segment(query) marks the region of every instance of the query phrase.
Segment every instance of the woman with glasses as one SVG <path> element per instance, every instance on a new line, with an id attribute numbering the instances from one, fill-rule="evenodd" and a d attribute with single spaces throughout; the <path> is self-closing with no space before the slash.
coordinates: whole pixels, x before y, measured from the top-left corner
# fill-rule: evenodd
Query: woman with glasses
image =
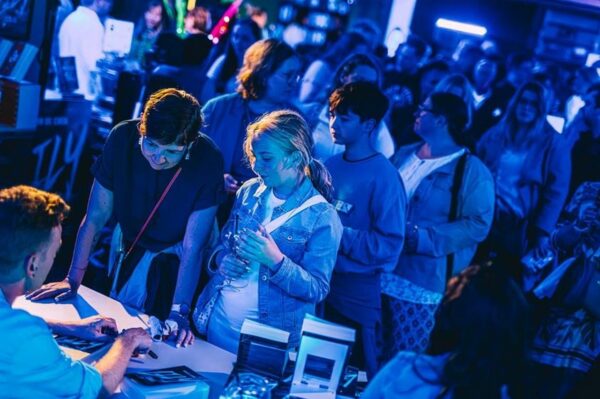
<path id="1" fill-rule="evenodd" d="M 529 252 L 536 258 L 542 259 L 548 254 L 549 240 L 567 196 L 571 171 L 570 153 L 565 140 L 546 122 L 547 106 L 544 87 L 535 82 L 528 82 L 519 88 L 513 97 L 503 120 L 484 135 L 477 145 L 477 153 L 491 171 L 495 179 L 496 202 L 496 211 L 493 228 L 484 251 L 503 260 L 502 264 L 510 265 L 514 276 L 520 279 L 521 273 L 520 262 L 522 257 Z"/>
<path id="2" fill-rule="evenodd" d="M 193 318 L 200 331 L 206 331 L 208 341 L 233 353 L 237 352 L 241 326 L 245 319 L 251 319 L 289 332 L 291 348 L 299 343 L 300 330 L 305 314 L 314 313 L 316 304 L 322 301 L 329 291 L 329 284 L 342 234 L 342 225 L 334 207 L 328 202 L 331 198 L 331 177 L 323 165 L 311 155 L 312 142 L 306 122 L 295 111 L 283 110 L 267 114 L 249 126 L 243 147 L 250 165 L 258 177 L 248 181 L 238 191 L 231 215 L 221 234 L 221 241 L 213 253 L 208 268 L 214 272 L 211 280 L 201 295 Z"/>
<path id="3" fill-rule="evenodd" d="M 300 62 L 293 49 L 283 42 L 273 39 L 266 39 L 253 44 L 245 53 L 242 67 L 237 76 L 239 84 L 236 93 L 222 95 L 209 101 L 202 109 L 205 120 L 205 133 L 214 140 L 223 153 L 225 165 L 225 190 L 229 195 L 228 200 L 219 211 L 219 220 L 222 224 L 227 218 L 233 202 L 233 196 L 243 182 L 254 177 L 254 173 L 244 159 L 242 145 L 247 126 L 263 114 L 280 109 L 293 108 L 291 104 L 299 77 Z"/>
<path id="4" fill-rule="evenodd" d="M 86 214 L 79 229 L 69 272 L 65 280 L 45 285 L 30 295 L 33 300 L 54 297 L 59 301 L 75 295 L 83 279 L 90 254 L 98 239 L 101 230 L 113 213 L 118 225 L 113 240 L 109 268 L 113 281 L 111 295 L 125 304 L 163 319 L 171 319 L 179 325 L 177 343 L 186 346 L 194 341 L 188 321 L 192 299 L 200 274 L 203 250 L 212 230 L 217 207 L 223 198 L 223 160 L 219 151 L 211 140 L 199 132 L 202 120 L 199 104 L 191 95 L 177 89 L 165 89 L 155 93 L 149 98 L 140 120 L 131 120 L 120 123 L 111 131 L 102 153 L 93 166 L 94 179 Z"/>
<path id="5" fill-rule="evenodd" d="M 402 349 L 422 352 L 427 346 L 430 332 L 434 324 L 434 314 L 442 298 L 448 279 L 468 265 L 474 254 L 478 244 L 487 236 L 493 217 L 494 200 L 493 181 L 490 172 L 478 158 L 469 154 L 462 134 L 468 120 L 467 106 L 460 97 L 449 93 L 432 93 L 418 109 L 414 126 L 415 132 L 423 141 L 400 148 L 391 159 L 403 179 L 408 201 L 407 220 L 403 252 L 393 273 L 383 273 L 382 278 L 384 336 L 390 356 Z"/>

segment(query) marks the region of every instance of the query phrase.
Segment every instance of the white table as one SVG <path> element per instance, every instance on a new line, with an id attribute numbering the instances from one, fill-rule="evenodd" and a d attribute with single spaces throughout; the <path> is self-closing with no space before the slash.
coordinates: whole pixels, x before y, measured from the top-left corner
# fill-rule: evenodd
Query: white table
<path id="1" fill-rule="evenodd" d="M 158 358 L 154 359 L 147 355 L 142 358 L 132 358 L 128 366 L 127 372 L 162 368 L 185 365 L 202 374 L 216 384 L 211 384 L 211 397 L 218 396 L 218 392 L 214 392 L 216 387 L 223 386 L 225 380 L 232 370 L 236 355 L 197 338 L 192 346 L 184 348 L 175 348 L 174 342 L 154 342 L 151 349 L 157 354 Z M 127 307 L 115 300 L 81 285 L 76 298 L 56 304 L 52 299 L 39 302 L 28 301 L 22 296 L 15 300 L 13 307 L 23 309 L 34 315 L 57 321 L 70 321 L 100 314 L 115 319 L 119 330 L 136 327 L 147 328 L 148 316 L 133 309 Z M 94 354 L 84 360 L 92 361 L 100 355 Z"/>

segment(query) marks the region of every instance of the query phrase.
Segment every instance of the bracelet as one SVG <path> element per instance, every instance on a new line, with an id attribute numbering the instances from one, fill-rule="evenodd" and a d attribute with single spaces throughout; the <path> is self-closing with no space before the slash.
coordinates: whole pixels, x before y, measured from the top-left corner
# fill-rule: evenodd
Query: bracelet
<path id="1" fill-rule="evenodd" d="M 185 316 L 189 315 L 191 310 L 189 305 L 187 304 L 184 303 L 180 304 L 173 304 L 171 308 L 171 312 L 175 312 L 181 314 L 179 315 Z"/>

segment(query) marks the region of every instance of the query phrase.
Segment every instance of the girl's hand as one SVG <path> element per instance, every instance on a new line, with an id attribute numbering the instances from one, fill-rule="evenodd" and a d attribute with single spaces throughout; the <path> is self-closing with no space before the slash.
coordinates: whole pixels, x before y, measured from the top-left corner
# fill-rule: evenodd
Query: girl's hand
<path id="1" fill-rule="evenodd" d="M 239 256 L 251 262 L 256 262 L 264 265 L 272 269 L 284 260 L 284 256 L 270 234 L 262 227 L 261 227 L 258 233 L 250 230 L 244 229 L 242 234 L 240 234 L 237 248 Z"/>
<path id="2" fill-rule="evenodd" d="M 223 258 L 219 266 L 219 273 L 226 278 L 232 280 L 239 278 L 248 272 L 250 268 L 246 263 L 231 253 L 227 253 Z"/>

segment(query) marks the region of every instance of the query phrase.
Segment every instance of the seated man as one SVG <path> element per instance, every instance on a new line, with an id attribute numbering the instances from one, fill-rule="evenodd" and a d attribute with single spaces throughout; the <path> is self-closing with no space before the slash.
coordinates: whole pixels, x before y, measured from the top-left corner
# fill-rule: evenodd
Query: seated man
<path id="1" fill-rule="evenodd" d="M 0 391 L 12 397 L 35 397 L 96 398 L 100 393 L 109 394 L 113 392 L 122 379 L 131 355 L 138 348 L 148 347 L 152 342 L 149 336 L 142 328 L 128 329 L 117 337 L 109 351 L 93 366 L 68 358 L 59 348 L 47 326 L 58 332 L 88 338 L 107 338 L 103 332 L 111 330 L 116 333 L 116 325 L 113 320 L 100 317 L 89 318 L 77 323 L 62 323 L 52 322 L 48 324 L 24 311 L 11 309 L 11 305 L 17 297 L 40 286 L 47 276 L 61 243 L 61 223 L 70 208 L 59 196 L 25 186 L 19 186 L 0 190 L 0 291 Z"/>

